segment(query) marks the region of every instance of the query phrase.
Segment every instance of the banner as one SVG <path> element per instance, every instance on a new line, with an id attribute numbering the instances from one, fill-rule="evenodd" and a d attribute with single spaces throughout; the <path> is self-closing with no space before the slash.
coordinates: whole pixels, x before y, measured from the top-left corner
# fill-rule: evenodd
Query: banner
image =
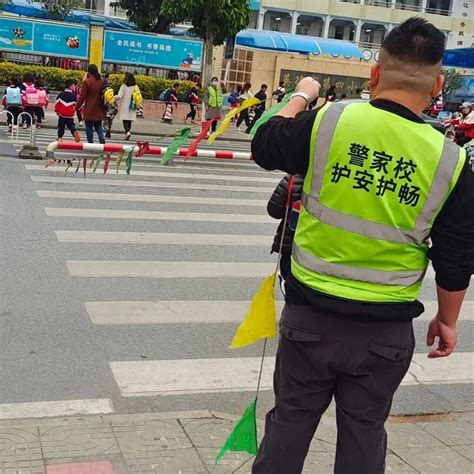
<path id="1" fill-rule="evenodd" d="M 89 51 L 89 28 L 78 26 L 70 24 L 65 25 L 51 22 L 43 22 L 12 18 L 0 18 L 0 50 L 38 54 L 68 58 L 87 59 Z"/>
<path id="2" fill-rule="evenodd" d="M 133 64 L 158 68 L 177 69 L 199 72 L 201 69 L 203 50 L 203 46 L 202 41 L 186 39 L 179 39 L 167 36 L 136 33 L 114 30 L 109 30 L 105 32 L 104 44 L 104 61 L 107 62 L 121 64 Z"/>

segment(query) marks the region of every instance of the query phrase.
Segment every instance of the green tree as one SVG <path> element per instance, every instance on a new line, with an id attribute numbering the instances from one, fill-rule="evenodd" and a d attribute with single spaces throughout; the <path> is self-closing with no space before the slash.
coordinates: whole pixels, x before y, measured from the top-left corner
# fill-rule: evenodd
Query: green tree
<path id="1" fill-rule="evenodd" d="M 110 5 L 113 7 L 118 7 L 124 10 L 126 13 L 128 20 L 135 24 L 139 30 L 157 33 L 163 33 L 167 31 L 170 22 L 166 17 L 160 14 L 162 0 L 118 0 Z"/>
<path id="2" fill-rule="evenodd" d="M 463 82 L 463 78 L 461 74 L 457 70 L 453 68 L 443 68 L 442 73 L 445 79 L 443 87 L 443 99 L 448 100 L 451 93 L 461 87 Z"/>
<path id="3" fill-rule="evenodd" d="M 162 0 L 161 13 L 173 22 L 189 21 L 192 25 L 192 33 L 203 40 L 205 45 L 203 76 L 203 83 L 207 83 L 211 77 L 212 73 L 212 57 L 213 46 L 219 45 L 223 44 L 226 38 L 235 36 L 238 32 L 245 28 L 249 25 L 251 18 L 251 12 L 248 0 Z"/>
<path id="4" fill-rule="evenodd" d="M 30 0 L 30 3 L 41 3 L 43 10 L 48 12 L 49 16 L 52 20 L 63 21 L 71 12 L 73 10 L 79 7 L 83 4 L 83 0 Z"/>

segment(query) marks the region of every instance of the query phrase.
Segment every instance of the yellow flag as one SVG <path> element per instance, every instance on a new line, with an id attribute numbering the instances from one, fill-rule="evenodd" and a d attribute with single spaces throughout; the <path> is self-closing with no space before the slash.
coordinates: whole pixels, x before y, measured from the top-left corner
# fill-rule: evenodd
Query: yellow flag
<path id="1" fill-rule="evenodd" d="M 256 105 L 260 103 L 260 99 L 252 97 L 247 99 L 241 104 L 239 108 L 231 110 L 224 118 L 222 122 L 216 131 L 209 136 L 208 142 L 209 144 L 213 143 L 215 139 L 225 131 L 228 127 L 233 117 L 234 117 L 243 110 Z"/>
<path id="2" fill-rule="evenodd" d="M 240 325 L 234 337 L 230 347 L 233 348 L 239 348 L 253 343 L 261 339 L 274 337 L 276 334 L 276 310 L 274 292 L 276 273 L 273 273 L 265 278 L 253 299 L 249 310 L 244 321 Z"/>
<path id="3" fill-rule="evenodd" d="M 125 151 L 123 150 L 121 151 L 120 151 L 116 159 L 116 173 L 119 173 L 120 166 L 124 157 Z"/>

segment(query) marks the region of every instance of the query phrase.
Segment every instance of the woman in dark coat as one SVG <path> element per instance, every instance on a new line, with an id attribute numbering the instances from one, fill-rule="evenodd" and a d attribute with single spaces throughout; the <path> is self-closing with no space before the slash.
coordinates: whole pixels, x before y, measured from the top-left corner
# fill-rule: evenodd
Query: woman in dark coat
<path id="1" fill-rule="evenodd" d="M 270 216 L 281 221 L 277 229 L 272 248 L 272 252 L 279 253 L 283 232 L 283 227 L 287 203 L 289 204 L 289 210 L 288 217 L 283 239 L 282 252 L 280 263 L 280 272 L 284 280 L 286 280 L 291 270 L 291 257 L 292 247 L 295 231 L 290 228 L 290 216 L 291 210 L 295 202 L 301 200 L 302 190 L 304 181 L 304 177 L 300 175 L 296 175 L 292 176 L 287 174 L 280 182 L 275 189 L 267 205 L 267 211 Z M 290 179 L 292 179 L 291 194 L 290 200 L 288 200 L 289 187 Z"/>
<path id="2" fill-rule="evenodd" d="M 92 64 L 88 66 L 87 78 L 84 79 L 79 100 L 77 104 L 77 109 L 80 109 L 84 105 L 83 113 L 82 114 L 85 121 L 87 141 L 93 144 L 93 132 L 95 128 L 100 143 L 105 143 L 104 132 L 102 125 L 103 120 L 106 118 L 105 111 L 102 107 L 101 102 L 101 97 L 103 82 L 100 74 L 96 65 Z"/>

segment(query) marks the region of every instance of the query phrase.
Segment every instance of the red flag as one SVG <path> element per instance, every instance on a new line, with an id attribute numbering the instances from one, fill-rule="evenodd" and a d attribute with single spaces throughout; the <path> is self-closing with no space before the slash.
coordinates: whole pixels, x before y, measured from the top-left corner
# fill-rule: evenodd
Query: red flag
<path id="1" fill-rule="evenodd" d="M 106 174 L 108 169 L 111 158 L 111 154 L 109 153 L 108 152 L 106 159 L 104 163 L 103 173 Z"/>
<path id="2" fill-rule="evenodd" d="M 202 126 L 201 131 L 197 138 L 191 143 L 189 147 L 185 157 L 184 160 L 185 161 L 193 155 L 197 149 L 198 146 L 206 137 L 214 120 L 217 120 L 221 117 L 215 117 L 214 119 L 208 120 L 204 122 L 202 122 Z"/>
<path id="3" fill-rule="evenodd" d="M 150 146 L 149 142 L 143 142 L 138 141 L 137 144 L 137 145 L 139 148 L 135 155 L 138 159 L 139 158 L 145 155 L 149 151 L 150 147 Z"/>

